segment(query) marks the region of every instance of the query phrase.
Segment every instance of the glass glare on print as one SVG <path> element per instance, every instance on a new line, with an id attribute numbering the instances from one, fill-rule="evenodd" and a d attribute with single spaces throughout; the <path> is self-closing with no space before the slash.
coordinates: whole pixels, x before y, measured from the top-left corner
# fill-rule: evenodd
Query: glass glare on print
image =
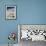
<path id="1" fill-rule="evenodd" d="M 16 6 L 7 6 L 6 9 L 6 19 L 16 19 Z"/>

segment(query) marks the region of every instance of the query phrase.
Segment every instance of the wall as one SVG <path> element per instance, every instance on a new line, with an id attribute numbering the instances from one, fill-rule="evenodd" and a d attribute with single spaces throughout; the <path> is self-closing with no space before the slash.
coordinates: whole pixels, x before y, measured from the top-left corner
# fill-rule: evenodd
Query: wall
<path id="1" fill-rule="evenodd" d="M 9 32 L 14 32 L 12 31 L 16 32 L 17 35 L 18 30 L 17 29 L 17 25 L 20 24 L 46 24 L 46 0 L 2 0 L 0 3 L 0 44 L 7 44 L 8 42 L 7 35 L 8 37 Z M 15 20 L 5 20 L 5 3 L 7 5 L 11 4 L 12 5 L 16 5 L 17 7 L 17 19 Z M 17 43 L 17 40 L 16 41 Z"/>
<path id="2" fill-rule="evenodd" d="M 20 7 L 21 10 L 20 11 L 21 15 L 20 13 L 20 23 L 23 24 L 46 24 L 46 0 L 24 0 L 22 1 L 23 0 L 19 1 L 20 3 L 21 4 L 17 7 Z"/>
<path id="3" fill-rule="evenodd" d="M 9 42 L 8 37 L 9 33 L 12 32 L 16 32 L 16 36 L 18 31 L 17 30 L 17 25 L 19 21 L 18 17 L 19 17 L 17 14 L 17 19 L 15 20 L 5 20 L 5 5 L 10 5 L 8 4 L 15 5 L 17 4 L 12 0 L 2 0 L 0 3 L 0 44 L 7 44 Z M 18 43 L 17 38 L 15 42 L 17 43 L 17 41 Z"/>

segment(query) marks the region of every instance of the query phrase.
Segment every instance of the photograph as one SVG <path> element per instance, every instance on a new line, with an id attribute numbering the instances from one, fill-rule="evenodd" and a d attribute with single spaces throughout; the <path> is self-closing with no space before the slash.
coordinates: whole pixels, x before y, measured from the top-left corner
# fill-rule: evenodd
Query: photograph
<path id="1" fill-rule="evenodd" d="M 14 19 L 12 20 L 16 19 L 16 6 L 15 5 L 13 6 L 6 6 L 6 19 L 10 20 Z"/>

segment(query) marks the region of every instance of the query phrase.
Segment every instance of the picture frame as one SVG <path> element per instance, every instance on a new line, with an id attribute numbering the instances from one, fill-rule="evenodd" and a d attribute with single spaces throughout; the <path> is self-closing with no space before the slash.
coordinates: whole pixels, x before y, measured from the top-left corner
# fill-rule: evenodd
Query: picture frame
<path id="1" fill-rule="evenodd" d="M 6 8 L 6 12 L 5 15 L 6 13 L 5 19 L 8 20 L 16 20 L 16 5 L 6 5 L 6 6 L 5 10 Z"/>

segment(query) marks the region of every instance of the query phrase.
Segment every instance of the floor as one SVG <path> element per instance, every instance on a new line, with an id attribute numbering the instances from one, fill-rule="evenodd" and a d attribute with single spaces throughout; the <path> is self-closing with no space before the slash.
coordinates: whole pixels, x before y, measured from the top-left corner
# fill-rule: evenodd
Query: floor
<path id="1" fill-rule="evenodd" d="M 32 42 L 31 40 L 25 41 L 26 40 L 21 40 L 19 45 L 17 44 L 12 45 L 15 46 L 46 46 L 46 42 L 44 41 L 45 42 L 41 41 L 36 41 Z M 0 44 L 0 46 L 8 46 L 8 44 Z M 11 45 L 10 44 L 10 46 L 11 46 Z"/>
<path id="2" fill-rule="evenodd" d="M 44 41 L 36 41 L 32 42 L 31 40 L 25 41 L 26 40 L 21 40 L 20 45 L 21 46 L 46 46 L 46 42 Z"/>
<path id="3" fill-rule="evenodd" d="M 8 44 L 0 44 L 0 46 L 8 46 Z M 14 44 L 16 45 L 9 45 L 12 46 L 18 46 L 18 44 Z"/>

